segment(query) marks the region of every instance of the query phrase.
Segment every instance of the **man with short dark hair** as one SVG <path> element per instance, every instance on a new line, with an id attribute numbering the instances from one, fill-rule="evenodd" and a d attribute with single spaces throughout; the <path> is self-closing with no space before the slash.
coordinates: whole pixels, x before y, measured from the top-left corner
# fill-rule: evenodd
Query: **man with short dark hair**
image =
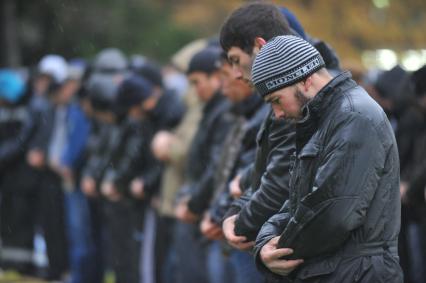
<path id="1" fill-rule="evenodd" d="M 262 3 L 253 3 L 241 7 L 233 12 L 221 28 L 220 37 L 220 44 L 227 54 L 232 65 L 240 67 L 235 69 L 240 72 L 239 75 L 244 79 L 250 81 L 251 75 L 251 67 L 255 56 L 266 41 L 278 35 L 293 34 L 286 19 L 277 7 L 273 5 Z"/>
<path id="2" fill-rule="evenodd" d="M 279 212 L 265 223 L 257 238 L 255 252 L 258 267 L 271 277 L 282 281 L 289 276 L 297 282 L 403 282 L 403 277 L 399 263 L 397 242 L 400 225 L 399 169 L 398 151 L 392 128 L 382 108 L 360 87 L 352 80 L 348 72 L 340 74 L 334 78 L 326 71 L 324 60 L 315 48 L 307 42 L 295 36 L 278 36 L 266 44 L 257 55 L 253 68 L 253 81 L 257 90 L 272 107 L 277 118 L 295 119 L 296 123 L 296 157 L 292 171 L 290 185 L 290 198 Z"/>
<path id="3" fill-rule="evenodd" d="M 287 121 L 275 119 L 271 111 L 262 124 L 257 137 L 256 162 L 242 174 L 238 175 L 231 184 L 231 190 L 245 190 L 244 194 L 233 203 L 225 218 L 223 225 L 224 234 L 228 241 L 233 247 L 244 250 L 251 248 L 259 230 L 265 221 L 279 210 L 282 204 L 288 197 L 288 174 L 284 173 L 289 171 L 290 158 L 294 150 L 294 129 L 292 124 Z M 286 20 L 276 6 L 263 3 L 253 3 L 241 7 L 233 12 L 222 27 L 220 38 L 221 45 L 226 52 L 237 78 L 250 82 L 252 62 L 262 46 L 274 36 L 291 33 Z"/>
<path id="4" fill-rule="evenodd" d="M 187 73 L 188 78 L 197 93 L 198 98 L 204 103 L 202 111 L 202 116 L 189 149 L 185 172 L 185 184 L 180 191 L 181 196 L 178 200 L 175 210 L 175 216 L 180 221 L 175 224 L 175 240 L 177 264 L 175 282 L 208 282 L 206 261 L 207 247 L 206 239 L 202 237 L 197 224 L 203 210 L 199 208 L 200 202 L 190 200 L 199 191 L 213 191 L 211 180 L 215 173 L 214 160 L 220 153 L 224 139 L 231 125 L 231 117 L 227 115 L 230 105 L 220 90 L 222 82 L 220 76 L 220 59 L 221 49 L 209 47 L 195 54 L 190 61 Z"/>

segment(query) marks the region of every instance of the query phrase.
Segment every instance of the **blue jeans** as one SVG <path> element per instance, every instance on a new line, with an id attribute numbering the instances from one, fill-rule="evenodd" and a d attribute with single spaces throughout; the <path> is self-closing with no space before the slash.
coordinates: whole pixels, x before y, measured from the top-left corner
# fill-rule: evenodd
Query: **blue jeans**
<path id="1" fill-rule="evenodd" d="M 230 263 L 232 264 L 234 272 L 234 283 L 261 283 L 266 282 L 264 278 L 261 274 L 256 268 L 253 256 L 247 252 L 237 250 L 233 250 L 230 254 Z"/>
<path id="2" fill-rule="evenodd" d="M 176 221 L 174 229 L 175 233 L 174 246 L 176 253 L 176 264 L 175 268 L 176 272 L 176 283 L 195 283 L 208 282 L 206 262 L 206 254 L 208 245 L 208 241 L 201 236 L 197 225 L 184 223 Z"/>
<path id="3" fill-rule="evenodd" d="M 208 248 L 207 261 L 207 265 L 209 277 L 209 283 L 228 283 L 235 282 L 233 279 L 233 270 L 228 257 L 224 255 L 221 242 L 219 241 L 212 241 Z"/>
<path id="4" fill-rule="evenodd" d="M 66 222 L 69 246 L 69 258 L 71 279 L 70 283 L 101 283 L 103 278 L 103 265 L 99 263 L 99 259 L 97 259 L 97 249 L 93 239 L 92 228 L 91 214 L 88 201 L 84 195 L 79 191 L 74 191 L 65 194 Z"/>

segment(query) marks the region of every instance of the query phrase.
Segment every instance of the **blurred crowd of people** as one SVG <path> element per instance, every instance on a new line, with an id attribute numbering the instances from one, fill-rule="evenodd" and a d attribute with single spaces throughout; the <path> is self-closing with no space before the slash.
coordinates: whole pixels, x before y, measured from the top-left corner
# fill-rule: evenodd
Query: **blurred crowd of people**
<path id="1" fill-rule="evenodd" d="M 117 283 L 181 282 L 186 283 L 266 282 L 250 254 L 251 242 L 240 244 L 238 248 L 223 237 L 222 221 L 247 205 L 246 192 L 261 186 L 269 161 L 266 157 L 253 172 L 252 165 L 257 157 L 259 147 L 264 151 L 260 133 L 264 129 L 266 120 L 280 128 L 282 121 L 274 118 L 269 106 L 255 91 L 250 83 L 236 75 L 231 62 L 216 38 L 192 42 L 176 54 L 167 65 L 161 66 L 153 60 L 140 55 L 127 56 L 114 47 L 103 50 L 90 61 L 80 59 L 66 60 L 59 55 L 50 54 L 43 57 L 37 66 L 26 70 L 0 69 L 0 189 L 1 269 L 15 269 L 24 274 L 60 281 L 67 277 L 71 283 L 103 283 L 105 270 L 113 270 Z M 407 72 L 398 66 L 388 71 L 371 70 L 365 71 L 353 70 L 354 77 L 383 108 L 392 124 L 398 144 L 401 166 L 402 225 L 399 241 L 399 252 L 406 282 L 425 282 L 426 119 L 426 66 L 414 72 Z M 321 54 L 330 72 L 337 75 L 341 70 L 338 57 L 330 47 L 321 40 L 310 38 L 292 13 L 286 9 L 280 9 L 292 30 L 301 37 L 309 40 Z M 40 237 L 45 240 L 47 264 L 34 264 L 34 250 Z M 240 236 L 252 234 L 250 241 L 255 239 L 258 229 L 240 232 Z M 276 182 L 288 182 L 288 172 L 280 172 L 283 177 Z M 282 142 L 269 139 L 269 145 Z"/>

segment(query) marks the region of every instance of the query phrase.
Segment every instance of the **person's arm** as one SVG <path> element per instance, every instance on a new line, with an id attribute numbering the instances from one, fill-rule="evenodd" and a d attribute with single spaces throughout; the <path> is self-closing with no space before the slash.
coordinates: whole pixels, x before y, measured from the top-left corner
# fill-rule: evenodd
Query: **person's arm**
<path id="1" fill-rule="evenodd" d="M 202 176 L 201 180 L 194 186 L 190 194 L 190 197 L 188 203 L 188 207 L 191 212 L 195 214 L 200 215 L 207 209 L 215 189 L 213 185 L 214 173 L 212 166 L 208 166 L 206 170 Z"/>
<path id="2" fill-rule="evenodd" d="M 288 198 L 288 190 L 290 173 L 291 159 L 295 148 L 294 137 L 295 139 L 294 125 L 287 122 L 273 124 L 268 137 L 271 143 L 277 145 L 271 149 L 268 157 L 266 169 L 261 178 L 261 181 L 258 189 L 254 191 L 245 193 L 243 197 L 236 201 L 232 206 L 241 208 L 235 224 L 235 234 L 246 236 L 249 240 L 254 240 L 263 224 L 273 215 L 279 211 L 283 204 Z"/>
<path id="3" fill-rule="evenodd" d="M 152 152 L 147 149 L 143 155 L 144 156 L 141 169 L 142 173 L 140 177 L 143 182 L 144 186 L 144 191 L 145 197 L 149 198 L 149 197 L 156 194 L 159 187 L 160 179 L 163 171 L 163 167 L 161 163 L 156 160 L 152 154 Z"/>
<path id="4" fill-rule="evenodd" d="M 131 132 L 133 133 L 128 133 L 128 136 L 125 141 L 125 146 L 119 147 L 123 149 L 123 151 L 119 153 L 119 158 L 114 162 L 114 166 L 109 166 L 105 173 L 105 176 L 103 177 L 103 181 L 112 183 L 121 190 L 126 190 L 121 193 L 127 193 L 127 185 L 130 183 L 131 179 L 139 175 L 139 170 L 143 160 L 141 160 L 142 152 L 143 148 L 147 146 L 144 141 L 144 137 L 139 133 Z M 113 153 L 118 155 L 118 152 Z"/>
<path id="5" fill-rule="evenodd" d="M 239 171 L 238 175 L 240 175 L 239 184 L 240 189 L 242 192 L 246 192 L 251 186 L 252 174 L 253 174 L 254 166 L 254 162 L 252 162 L 244 168 Z"/>
<path id="6" fill-rule="evenodd" d="M 289 211 L 289 201 L 286 201 L 278 213 L 271 217 L 262 227 L 257 237 L 255 246 L 253 252 L 257 269 L 267 278 L 272 281 L 282 279 L 282 276 L 288 275 L 295 267 L 303 262 L 303 259 L 299 259 L 291 261 L 280 259 L 283 257 L 291 254 L 293 251 L 286 248 L 278 248 L 279 235 L 280 235 L 287 225 L 291 218 L 291 215 Z"/>
<path id="7" fill-rule="evenodd" d="M 0 167 L 5 166 L 7 163 L 9 161 L 20 155 L 24 154 L 27 149 L 27 145 L 33 133 L 34 125 L 30 118 L 22 121 L 23 124 L 17 135 L 10 139 L 7 139 L 0 142 Z"/>
<path id="8" fill-rule="evenodd" d="M 188 207 L 190 211 L 196 214 L 202 214 L 208 207 L 215 191 L 214 182 L 215 171 L 221 168 L 217 168 L 221 158 L 222 147 L 232 125 L 232 119 L 226 115 L 226 111 L 218 114 L 218 117 L 210 130 L 211 134 L 211 145 L 209 155 L 209 160 L 208 165 L 199 181 L 194 187 L 188 202 Z"/>
<path id="9" fill-rule="evenodd" d="M 48 146 L 50 138 L 52 134 L 54 117 L 54 112 L 52 107 L 46 99 L 42 99 L 39 105 L 35 106 L 32 106 L 33 120 L 35 124 L 36 131 L 31 139 L 29 146 L 30 150 L 36 150 L 41 152 L 45 155 L 48 150 Z"/>
<path id="10" fill-rule="evenodd" d="M 90 124 L 88 120 L 85 116 L 83 112 L 76 106 L 71 106 L 69 116 L 70 114 L 70 121 L 68 123 L 70 126 L 68 135 L 69 139 L 65 150 L 62 156 L 62 165 L 68 168 L 73 168 L 76 162 L 81 156 L 81 154 L 85 148 L 90 132 Z"/>

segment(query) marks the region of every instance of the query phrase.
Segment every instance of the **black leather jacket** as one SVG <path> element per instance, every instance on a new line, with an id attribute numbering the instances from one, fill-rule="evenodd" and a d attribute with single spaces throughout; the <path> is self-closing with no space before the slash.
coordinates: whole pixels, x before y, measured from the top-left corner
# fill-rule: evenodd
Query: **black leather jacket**
<path id="1" fill-rule="evenodd" d="M 398 151 L 392 128 L 383 110 L 364 90 L 351 80 L 349 73 L 342 73 L 325 86 L 304 109 L 305 117 L 296 125 L 296 150 L 297 156 L 292 172 L 290 187 L 290 199 L 284 205 L 279 214 L 274 215 L 262 228 L 257 238 L 255 250 L 258 268 L 272 275 L 261 263 L 258 254 L 263 245 L 275 236 L 280 235 L 279 247 L 293 248 L 294 253 L 286 258 L 300 258 L 306 260 L 303 265 L 291 273 L 298 283 L 321 275 L 321 282 L 353 282 L 362 277 L 362 282 L 402 282 L 402 273 L 398 263 L 397 242 L 400 224 L 399 169 Z M 359 268 L 363 265 L 372 268 Z"/>
<path id="2" fill-rule="evenodd" d="M 191 143 L 186 170 L 186 182 L 184 190 L 181 193 L 185 195 L 196 195 L 202 191 L 212 192 L 214 189 L 212 179 L 215 173 L 215 158 L 220 155 L 221 147 L 227 133 L 232 123 L 232 117 L 227 115 L 230 105 L 224 96 L 218 92 L 207 103 L 203 109 L 203 115 L 198 127 L 197 131 Z M 197 214 L 202 212 L 205 206 L 204 201 L 200 202 L 198 198 L 194 198 L 189 201 L 188 206 L 191 211 Z"/>
<path id="3" fill-rule="evenodd" d="M 32 119 L 32 113 L 28 107 L 24 105 L 20 105 L 18 106 L 0 106 L 0 169 L 4 170 L 11 166 L 11 164 L 18 162 L 23 162 L 22 158 L 26 152 L 29 141 L 33 134 L 35 125 Z"/>
<path id="4" fill-rule="evenodd" d="M 129 194 L 129 183 L 135 178 L 142 177 L 147 195 L 152 195 L 157 188 L 161 171 L 161 167 L 152 154 L 150 149 L 150 145 L 152 138 L 152 125 L 147 121 L 139 121 L 127 119 L 120 124 L 120 134 L 114 137 L 118 139 L 115 143 L 116 147 L 112 148 L 111 156 L 109 165 L 106 169 L 103 178 L 104 181 L 111 181 L 125 194 Z"/>
<path id="5" fill-rule="evenodd" d="M 264 119 L 268 113 L 269 108 L 257 94 L 253 94 L 241 102 L 233 105 L 231 112 L 238 120 L 235 124 L 236 126 L 240 120 L 239 130 L 235 132 L 231 129 L 226 138 L 224 147 L 219 157 L 219 161 L 216 165 L 216 175 L 214 179 L 215 195 L 212 203 L 210 207 L 210 215 L 215 222 L 220 223 L 224 215 L 231 204 L 233 199 L 230 195 L 228 189 L 229 181 L 237 174 L 253 162 L 255 158 L 256 148 L 256 136 Z M 227 169 L 229 167 L 226 178 L 221 173 Z M 237 139 L 239 144 L 235 145 Z"/>
<path id="6" fill-rule="evenodd" d="M 33 119 L 34 112 L 28 107 L 24 105 L 2 106 L 0 108 L 0 192 L 16 194 L 35 194 L 34 185 L 38 182 L 39 174 L 28 165 L 26 158 L 26 154 L 35 132 L 35 122 Z"/>
<path id="7" fill-rule="evenodd" d="M 119 142 L 120 130 L 119 126 L 114 124 L 105 123 L 94 119 L 92 123 L 93 126 L 86 147 L 87 157 L 85 165 L 82 171 L 82 175 L 93 178 L 98 184 L 102 181 L 102 178 L 110 162 L 112 150 L 117 147 L 117 143 Z"/>
<path id="8" fill-rule="evenodd" d="M 245 171 L 241 184 L 247 183 L 251 186 L 245 191 L 242 197 L 233 202 L 231 207 L 224 218 L 239 213 L 238 217 L 235 224 L 235 234 L 245 236 L 250 240 L 254 240 L 263 224 L 273 215 L 278 212 L 285 200 L 288 200 L 288 192 L 290 160 L 294 152 L 295 146 L 294 140 L 295 132 L 294 124 L 289 121 L 281 119 L 275 119 L 272 110 L 265 119 L 256 137 L 257 147 L 255 161 L 253 165 Z"/>

